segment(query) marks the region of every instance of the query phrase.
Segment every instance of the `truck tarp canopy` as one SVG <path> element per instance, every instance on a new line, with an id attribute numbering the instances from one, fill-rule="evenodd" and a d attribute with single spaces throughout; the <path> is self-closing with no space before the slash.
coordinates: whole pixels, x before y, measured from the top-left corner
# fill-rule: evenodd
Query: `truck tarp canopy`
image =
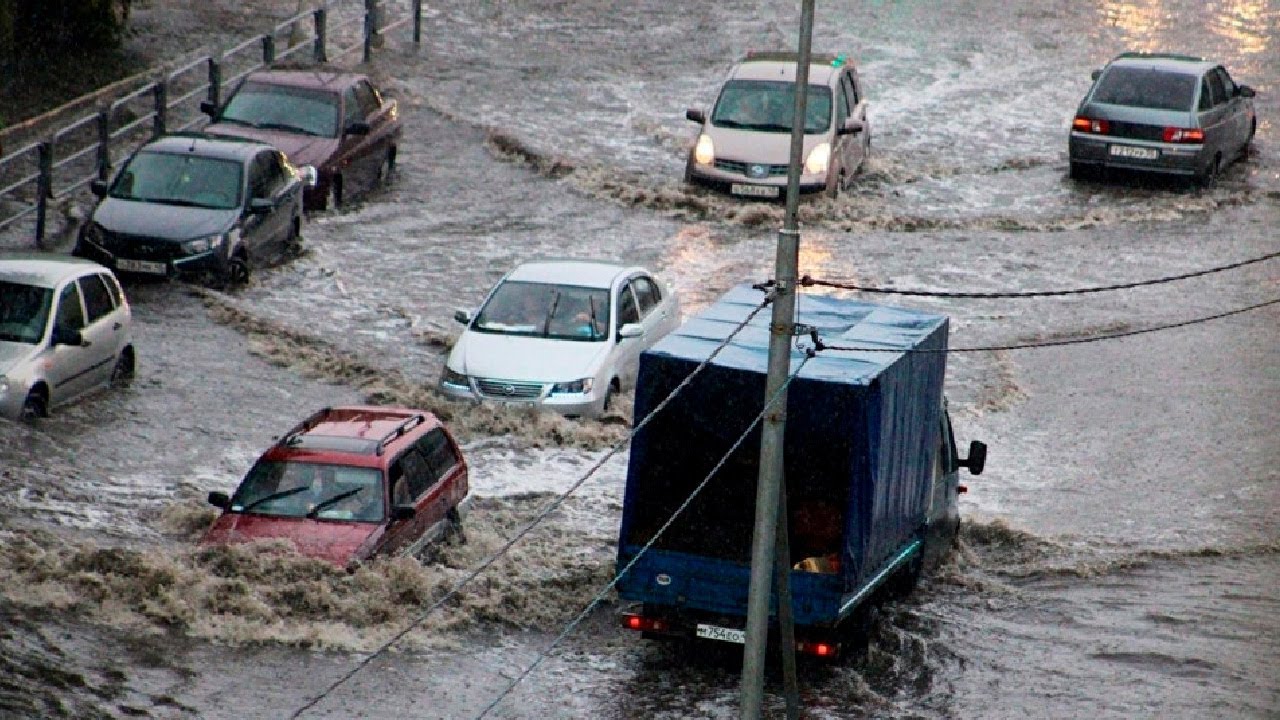
<path id="1" fill-rule="evenodd" d="M 828 576 L 834 588 L 847 593 L 921 531 L 939 445 L 948 325 L 946 316 L 803 292 L 797 297 L 797 322 L 815 327 L 824 343 L 867 349 L 852 351 L 825 350 L 809 361 L 789 387 L 784 451 L 792 562 L 815 556 L 839 556 L 839 573 Z M 648 425 L 637 434 L 631 450 L 620 540 L 620 561 L 634 555 L 677 510 L 763 408 L 771 310 L 765 309 Z M 655 544 L 656 555 L 749 563 L 758 467 L 759 425 Z M 644 418 L 704 361 L 764 299 L 763 292 L 746 285 L 736 287 L 641 355 L 635 410 L 636 422 Z M 802 335 L 793 346 L 790 365 L 794 373 L 811 343 Z M 619 587 L 625 598 L 630 583 L 648 583 L 640 564 Z"/>

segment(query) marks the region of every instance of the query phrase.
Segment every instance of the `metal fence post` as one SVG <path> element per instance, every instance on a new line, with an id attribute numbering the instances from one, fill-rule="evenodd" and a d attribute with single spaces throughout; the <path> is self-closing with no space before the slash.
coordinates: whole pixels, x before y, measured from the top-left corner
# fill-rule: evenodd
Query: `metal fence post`
<path id="1" fill-rule="evenodd" d="M 35 242 L 37 248 L 42 248 L 46 229 L 46 222 L 49 198 L 52 194 L 52 184 L 54 143 L 52 139 L 46 142 L 40 143 L 38 147 L 38 165 Z"/>
<path id="2" fill-rule="evenodd" d="M 163 135 L 166 131 L 167 91 L 166 81 L 161 80 L 154 85 L 155 113 L 153 125 L 153 136 Z"/>
<path id="3" fill-rule="evenodd" d="M 413 18 L 413 42 L 420 45 L 421 39 L 422 2 L 423 0 L 413 0 L 412 6 Z"/>
<path id="4" fill-rule="evenodd" d="M 313 55 L 316 62 L 322 63 L 327 61 L 326 42 L 327 10 L 323 7 L 315 10 L 313 14 L 314 19 L 315 35 L 313 47 Z"/>
<path id="5" fill-rule="evenodd" d="M 211 56 L 208 61 L 208 101 L 216 108 L 220 106 L 221 74 L 221 63 L 216 59 Z"/>
<path id="6" fill-rule="evenodd" d="M 110 114 L 107 108 L 99 111 L 97 118 L 98 148 L 97 169 L 98 179 L 104 181 L 109 180 L 111 167 L 110 144 Z"/>
<path id="7" fill-rule="evenodd" d="M 275 40 L 274 35 L 270 34 L 262 35 L 263 59 L 264 65 L 271 65 L 275 60 Z"/>
<path id="8" fill-rule="evenodd" d="M 364 44 L 363 49 L 363 62 L 368 63 L 372 57 L 374 39 L 377 32 L 375 12 L 377 4 L 376 0 L 365 0 Z"/>

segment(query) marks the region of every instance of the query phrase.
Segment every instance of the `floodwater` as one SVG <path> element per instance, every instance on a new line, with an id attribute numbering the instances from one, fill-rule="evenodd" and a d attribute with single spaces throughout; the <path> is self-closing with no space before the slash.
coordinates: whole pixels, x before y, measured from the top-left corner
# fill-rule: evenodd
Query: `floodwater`
<path id="1" fill-rule="evenodd" d="M 731 61 L 750 49 L 794 47 L 800 3 L 446 1 L 431 4 L 421 49 L 392 39 L 371 70 L 400 102 L 408 127 L 394 183 L 350 208 L 310 219 L 307 254 L 230 296 L 172 284 L 131 285 L 141 368 L 130 389 L 95 395 L 32 429 L 0 422 L 0 717 L 287 718 L 363 662 L 368 663 L 302 717 L 478 718 L 610 581 L 626 451 L 611 458 L 544 523 L 438 613 L 421 612 L 624 439 L 630 410 L 598 423 L 447 405 L 431 390 L 455 327 L 450 319 L 518 261 L 558 256 L 619 258 L 650 267 L 674 283 L 689 313 L 738 283 L 768 279 L 782 208 L 689 191 L 679 182 L 693 131 L 683 109 L 709 104 Z M 880 608 L 867 656 L 802 672 L 802 702 L 812 718 L 1276 718 L 1280 703 L 1280 310 L 1272 306 L 1218 320 L 1115 341 L 1018 351 L 950 355 L 947 386 L 959 440 L 982 439 L 992 448 L 985 474 L 966 480 L 961 546 L 913 597 Z M 1280 1 L 1158 0 L 1006 3 L 820 0 L 813 48 L 850 52 L 870 94 L 874 154 L 867 172 L 844 197 L 804 202 L 801 270 L 817 277 L 904 288 L 982 291 L 1078 288 L 1185 273 L 1276 251 L 1280 209 Z M 437 408 L 464 440 L 477 502 L 465 544 L 424 565 L 407 558 L 343 574 L 275 547 L 203 550 L 193 542 L 214 515 L 203 495 L 230 488 L 273 436 L 319 406 L 366 400 Z M 1215 57 L 1259 93 L 1255 149 L 1209 190 L 1132 176 L 1085 183 L 1066 180 L 1066 128 L 1093 69 L 1123 50 L 1169 50 Z M 505 718 L 729 718 L 737 715 L 738 666 L 650 643 L 616 628 L 609 598 L 487 716 Z M 951 315 L 954 348 L 1068 339 L 1182 322 L 1280 298 L 1280 269 L 1275 260 L 1187 281 L 1112 293 L 1026 300 L 886 299 Z M 770 677 L 769 713 L 784 717 L 778 681 Z M 385 654 L 368 655 L 414 624 Z"/>

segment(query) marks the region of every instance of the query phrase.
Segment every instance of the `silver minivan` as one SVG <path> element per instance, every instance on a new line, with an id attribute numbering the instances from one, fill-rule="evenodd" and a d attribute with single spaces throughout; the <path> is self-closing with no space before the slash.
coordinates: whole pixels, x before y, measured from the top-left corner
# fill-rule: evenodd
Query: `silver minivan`
<path id="1" fill-rule="evenodd" d="M 137 360 L 131 337 L 131 309 L 117 279 L 109 269 L 89 260 L 48 254 L 28 253 L 24 254 L 0 253 L 0 416 L 31 421 L 47 415 L 50 410 L 103 385 L 132 378 Z"/>

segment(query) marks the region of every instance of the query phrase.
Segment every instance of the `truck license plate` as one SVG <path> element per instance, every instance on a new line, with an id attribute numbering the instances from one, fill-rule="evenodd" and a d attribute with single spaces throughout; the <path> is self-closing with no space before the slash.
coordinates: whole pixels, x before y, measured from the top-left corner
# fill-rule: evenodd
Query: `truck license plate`
<path id="1" fill-rule="evenodd" d="M 780 191 L 778 187 L 774 186 L 767 186 L 733 183 L 730 188 L 731 194 L 735 195 L 756 197 L 775 198 L 779 197 Z"/>
<path id="2" fill-rule="evenodd" d="M 706 639 L 739 644 L 745 644 L 745 631 L 743 630 L 728 628 L 706 624 L 698 624 L 696 628 L 696 633 L 697 637 Z"/>
<path id="3" fill-rule="evenodd" d="M 1159 150 L 1151 148 L 1123 145 L 1110 145 L 1110 153 L 1112 156 L 1136 158 L 1147 160 L 1153 160 L 1159 158 Z"/>

